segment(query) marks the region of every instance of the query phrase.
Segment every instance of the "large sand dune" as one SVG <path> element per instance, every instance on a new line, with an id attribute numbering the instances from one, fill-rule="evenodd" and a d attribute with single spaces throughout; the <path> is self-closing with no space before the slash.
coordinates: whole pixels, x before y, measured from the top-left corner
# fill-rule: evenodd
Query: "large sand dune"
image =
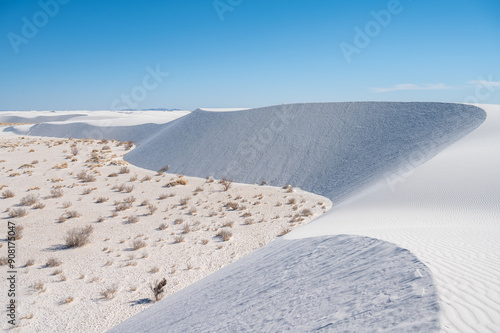
<path id="1" fill-rule="evenodd" d="M 209 175 L 219 178 L 223 176 L 231 177 L 240 182 L 251 183 L 264 181 L 272 185 L 282 186 L 289 183 L 305 190 L 329 197 L 333 202 L 337 202 L 388 173 L 392 173 L 408 163 L 415 151 L 419 152 L 420 163 L 431 157 L 478 126 L 485 118 L 484 111 L 474 106 L 440 103 L 408 103 L 357 102 L 351 103 L 327 103 L 280 105 L 237 112 L 207 112 L 198 110 L 167 124 L 140 144 L 138 148 L 124 158 L 131 163 L 149 169 L 157 170 L 164 165 L 170 165 L 172 171 L 200 177 Z"/>

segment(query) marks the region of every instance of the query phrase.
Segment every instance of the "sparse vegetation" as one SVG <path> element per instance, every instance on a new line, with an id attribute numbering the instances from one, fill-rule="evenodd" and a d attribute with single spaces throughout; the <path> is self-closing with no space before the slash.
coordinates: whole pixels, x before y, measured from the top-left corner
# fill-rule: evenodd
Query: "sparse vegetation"
<path id="1" fill-rule="evenodd" d="M 229 241 L 233 235 L 232 234 L 230 231 L 226 230 L 222 230 L 218 232 L 217 235 L 219 237 L 224 241 Z"/>
<path id="2" fill-rule="evenodd" d="M 8 212 L 9 217 L 14 218 L 18 218 L 23 217 L 27 215 L 27 210 L 23 208 L 12 208 L 14 209 L 10 209 Z"/>
<path id="3" fill-rule="evenodd" d="M 88 226 L 80 228 L 75 228 L 68 231 L 65 240 L 66 247 L 71 248 L 77 247 L 81 247 L 89 243 L 90 241 L 91 234 L 93 233 L 93 228 L 90 224 Z"/>
<path id="4" fill-rule="evenodd" d="M 101 292 L 101 294 L 105 299 L 110 300 L 114 298 L 115 297 L 118 290 L 118 286 L 115 284 L 113 284 Z"/>
<path id="5" fill-rule="evenodd" d="M 146 242 L 145 242 L 142 240 L 136 239 L 138 240 L 134 240 L 132 244 L 132 247 L 134 251 L 138 250 L 147 246 Z"/>
<path id="6" fill-rule="evenodd" d="M 2 194 L 2 196 L 4 199 L 11 198 L 15 197 L 15 195 L 13 191 L 9 190 L 5 190 Z"/>
<path id="7" fill-rule="evenodd" d="M 163 280 L 159 281 L 155 281 L 155 282 L 150 284 L 150 290 L 152 291 L 153 295 L 155 301 L 159 301 L 162 297 L 162 295 L 164 291 L 163 289 L 166 285 L 166 279 L 164 278 Z"/>
<path id="8" fill-rule="evenodd" d="M 61 265 L 62 264 L 61 260 L 58 259 L 54 257 L 52 257 L 48 259 L 45 264 L 46 267 L 57 267 Z"/>
<path id="9" fill-rule="evenodd" d="M 228 191 L 230 188 L 232 184 L 233 180 L 226 177 L 222 177 L 219 182 L 222 186 L 224 191 Z"/>
<path id="10" fill-rule="evenodd" d="M 61 188 L 54 188 L 50 190 L 51 197 L 54 198 L 59 198 L 63 196 L 64 194 L 64 190 Z"/>
<path id="11" fill-rule="evenodd" d="M 31 206 L 37 203 L 40 195 L 30 194 L 21 199 L 19 203 L 20 206 Z"/>

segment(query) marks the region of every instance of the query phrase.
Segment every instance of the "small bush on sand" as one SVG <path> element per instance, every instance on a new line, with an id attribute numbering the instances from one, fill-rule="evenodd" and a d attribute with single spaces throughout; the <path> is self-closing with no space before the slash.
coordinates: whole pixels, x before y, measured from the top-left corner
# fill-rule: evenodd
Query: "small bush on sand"
<path id="1" fill-rule="evenodd" d="M 27 215 L 27 210 L 23 208 L 13 208 L 15 209 L 10 209 L 8 213 L 9 217 L 14 218 L 18 218 L 23 217 Z"/>
<path id="2" fill-rule="evenodd" d="M 230 179 L 226 177 L 222 177 L 219 182 L 222 186 L 224 191 L 228 191 L 229 190 L 231 186 L 233 181 Z"/>
<path id="3" fill-rule="evenodd" d="M 90 238 L 93 231 L 93 227 L 89 224 L 88 226 L 80 228 L 75 228 L 68 231 L 66 236 L 65 239 L 65 243 L 68 248 L 78 247 L 82 247 L 90 242 Z"/>
<path id="4" fill-rule="evenodd" d="M 226 230 L 222 230 L 216 235 L 219 237 L 224 241 L 229 241 L 232 236 L 232 233 L 230 231 Z"/>
<path id="5" fill-rule="evenodd" d="M 159 301 L 162 297 L 162 295 L 164 291 L 163 289 L 166 285 L 166 279 L 164 278 L 163 280 L 159 281 L 156 280 L 155 282 L 150 284 L 150 289 L 153 294 L 154 300 L 155 301 Z"/>
<path id="6" fill-rule="evenodd" d="M 60 260 L 56 258 L 52 257 L 48 259 L 45 264 L 46 267 L 57 267 L 61 265 L 62 264 L 61 260 Z"/>
<path id="7" fill-rule="evenodd" d="M 119 173 L 122 174 L 126 174 L 130 173 L 130 169 L 128 167 L 124 166 L 123 166 L 119 169 Z"/>
<path id="8" fill-rule="evenodd" d="M 21 199 L 19 203 L 20 206 L 31 206 L 37 203 L 39 198 L 39 196 L 34 194 L 29 194 Z"/>
<path id="9" fill-rule="evenodd" d="M 50 192 L 52 198 L 59 198 L 63 196 L 64 192 L 65 191 L 61 188 L 53 188 L 55 189 L 51 189 Z"/>
<path id="10" fill-rule="evenodd" d="M 116 284 L 111 285 L 113 286 L 108 287 L 104 290 L 101 293 L 101 294 L 105 299 L 110 300 L 114 298 L 115 297 L 118 290 L 118 288 Z"/>
<path id="11" fill-rule="evenodd" d="M 10 190 L 5 190 L 2 194 L 2 196 L 4 199 L 9 198 L 11 198 L 15 196 L 14 192 Z"/>
<path id="12" fill-rule="evenodd" d="M 138 250 L 147 246 L 146 242 L 145 242 L 141 240 L 134 240 L 132 244 L 133 251 L 134 250 Z"/>

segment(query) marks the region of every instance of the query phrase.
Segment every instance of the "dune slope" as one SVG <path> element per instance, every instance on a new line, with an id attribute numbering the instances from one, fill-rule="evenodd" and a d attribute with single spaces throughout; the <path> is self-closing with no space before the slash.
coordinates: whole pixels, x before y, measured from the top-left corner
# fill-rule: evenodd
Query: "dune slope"
<path id="1" fill-rule="evenodd" d="M 277 332 L 289 331 L 300 332 L 318 331 L 329 332 L 347 331 L 351 332 L 378 331 L 433 332 L 439 329 L 437 298 L 428 269 L 409 252 L 386 242 L 364 237 L 344 236 L 319 237 L 296 240 L 278 240 L 155 305 L 114 328 L 108 332 Z"/>
<path id="2" fill-rule="evenodd" d="M 124 158 L 129 162 L 144 168 L 156 170 L 169 164 L 172 171 L 199 177 L 210 175 L 217 178 L 228 176 L 240 182 L 251 183 L 264 181 L 272 185 L 282 186 L 287 183 L 330 198 L 335 203 L 385 175 L 413 162 L 412 155 L 416 150 L 421 153 L 417 163 L 422 163 L 478 126 L 485 119 L 485 112 L 476 107 L 458 104 L 436 103 L 355 102 L 351 103 L 317 103 L 282 105 L 236 112 L 208 112 L 199 110 L 171 122 L 142 142 L 140 146 Z"/>

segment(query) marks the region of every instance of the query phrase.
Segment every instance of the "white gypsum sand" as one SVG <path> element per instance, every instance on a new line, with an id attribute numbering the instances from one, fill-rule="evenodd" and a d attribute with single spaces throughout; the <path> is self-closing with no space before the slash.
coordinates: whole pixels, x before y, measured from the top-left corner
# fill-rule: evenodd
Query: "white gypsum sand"
<path id="1" fill-rule="evenodd" d="M 431 271 L 436 284 L 441 310 L 440 314 L 441 330 L 445 332 L 500 332 L 500 219 L 500 105 L 479 105 L 488 112 L 486 120 L 480 127 L 427 162 L 412 170 L 395 175 L 383 181 L 364 196 L 332 211 L 286 237 L 292 239 L 324 235 L 348 234 L 372 237 L 387 241 L 412 251 Z"/>
<path id="2" fill-rule="evenodd" d="M 227 192 L 217 180 L 188 177 L 142 169 L 123 162 L 122 157 L 127 151 L 126 144 L 114 141 L 44 138 L 10 135 L 0 137 L 0 193 L 6 192 L 6 198 L 0 198 L 0 209 L 6 233 L 8 220 L 23 227 L 22 238 L 17 241 L 16 261 L 18 265 L 18 293 L 20 324 L 14 331 L 69 332 L 102 332 L 152 305 L 149 284 L 164 277 L 167 281 L 164 296 L 172 294 L 325 212 L 332 205 L 328 199 L 296 189 L 292 191 L 276 187 L 233 183 Z M 82 247 L 66 249 L 65 236 L 69 230 L 89 226 L 93 227 L 90 242 Z M 59 266 L 47 267 L 50 257 L 62 262 Z M 35 205 L 18 206 L 23 201 L 29 204 L 30 194 L 35 198 Z M 229 240 L 225 241 L 218 235 L 222 231 L 228 231 Z M 23 217 L 8 217 L 23 210 L 28 214 Z M 2 241 L 1 256 L 6 256 L 6 245 Z M 10 198 L 7 191 L 11 191 L 15 196 Z M 1 294 L 5 304 L 6 294 Z"/>

